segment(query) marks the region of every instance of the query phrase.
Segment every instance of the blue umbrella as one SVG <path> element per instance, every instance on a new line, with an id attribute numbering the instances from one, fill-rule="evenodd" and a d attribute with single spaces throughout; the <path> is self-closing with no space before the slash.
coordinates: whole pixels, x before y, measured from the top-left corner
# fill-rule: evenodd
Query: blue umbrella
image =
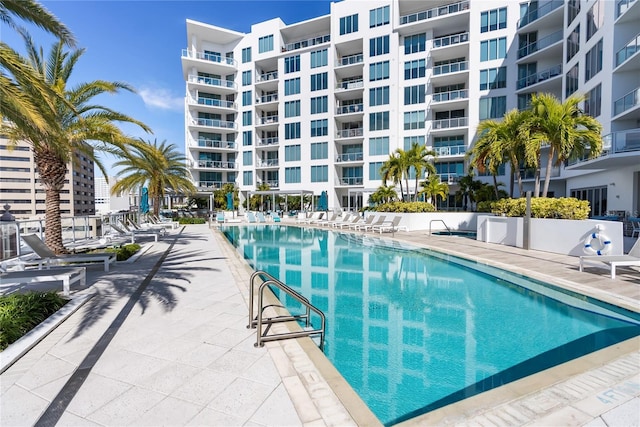
<path id="1" fill-rule="evenodd" d="M 148 189 L 147 187 L 143 187 L 141 191 L 140 208 L 140 213 L 145 214 L 149 212 L 149 198 Z"/>
<path id="2" fill-rule="evenodd" d="M 234 210 L 233 195 L 233 193 L 229 192 L 226 194 L 227 202 L 227 210 Z"/>
<path id="3" fill-rule="evenodd" d="M 318 210 L 321 211 L 327 211 L 328 209 L 328 198 L 327 193 L 326 191 L 322 191 L 318 204 Z"/>

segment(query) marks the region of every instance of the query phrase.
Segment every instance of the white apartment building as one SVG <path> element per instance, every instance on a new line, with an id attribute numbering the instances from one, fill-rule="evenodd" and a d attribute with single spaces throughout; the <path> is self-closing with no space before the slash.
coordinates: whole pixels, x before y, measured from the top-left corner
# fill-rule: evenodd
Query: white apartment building
<path id="1" fill-rule="evenodd" d="M 562 99 L 576 92 L 589 96 L 583 108 L 602 123 L 605 150 L 600 158 L 560 166 L 551 170 L 550 194 L 591 200 L 593 216 L 615 210 L 633 214 L 640 210 L 640 2 L 635 0 L 580 0 L 519 3 L 507 0 L 420 1 L 406 0 L 346 0 L 331 4 L 329 15 L 287 25 L 278 18 L 254 24 L 247 34 L 187 19 L 187 48 L 182 51 L 183 72 L 186 83 L 185 122 L 185 150 L 193 180 L 203 195 L 227 183 L 235 183 L 244 198 L 262 184 L 283 192 L 308 191 L 329 193 L 329 209 L 361 207 L 381 184 L 380 167 L 397 148 L 408 149 L 414 141 L 436 151 L 436 168 L 442 180 L 450 184 L 450 196 L 442 208 L 457 209 L 462 205 L 453 198 L 459 178 L 467 174 L 465 155 L 473 144 L 478 123 L 486 119 L 500 119 L 509 109 L 526 107 L 532 92 L 550 92 Z M 525 173 L 525 190 L 533 189 L 533 173 Z M 508 190 L 509 170 L 504 170 L 498 178 Z"/>

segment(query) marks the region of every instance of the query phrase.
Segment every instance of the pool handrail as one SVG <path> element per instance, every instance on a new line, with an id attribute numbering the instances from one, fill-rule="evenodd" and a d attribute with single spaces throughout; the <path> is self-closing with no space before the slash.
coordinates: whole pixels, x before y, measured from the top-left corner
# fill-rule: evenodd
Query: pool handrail
<path id="1" fill-rule="evenodd" d="M 451 230 L 442 219 L 434 219 L 430 221 L 429 226 L 429 235 L 432 235 L 432 228 L 431 226 L 433 222 L 441 222 L 445 227 L 449 234 L 450 235 L 452 234 Z"/>

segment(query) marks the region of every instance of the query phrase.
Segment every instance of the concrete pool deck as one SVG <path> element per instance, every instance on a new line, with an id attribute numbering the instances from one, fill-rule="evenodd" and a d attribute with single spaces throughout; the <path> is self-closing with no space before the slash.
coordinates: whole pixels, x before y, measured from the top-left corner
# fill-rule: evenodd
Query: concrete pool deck
<path id="1" fill-rule="evenodd" d="M 96 294 L 0 376 L 0 426 L 46 425 L 201 425 L 293 426 L 374 425 L 379 423 L 308 338 L 267 343 L 264 348 L 254 348 L 255 330 L 247 329 L 248 280 L 251 270 L 216 230 L 190 224 L 154 244 L 133 264 L 118 263 L 108 274 L 91 268 L 87 273 L 88 289 L 71 289 L 76 296 Z M 640 425 L 640 341 L 638 337 L 407 422 L 412 425 Z M 637 311 L 640 299 L 640 272 L 621 269 L 616 280 L 610 280 L 604 270 L 590 269 L 580 274 L 576 258 L 521 250 L 459 238 L 400 232 L 393 237 L 507 268 Z"/>

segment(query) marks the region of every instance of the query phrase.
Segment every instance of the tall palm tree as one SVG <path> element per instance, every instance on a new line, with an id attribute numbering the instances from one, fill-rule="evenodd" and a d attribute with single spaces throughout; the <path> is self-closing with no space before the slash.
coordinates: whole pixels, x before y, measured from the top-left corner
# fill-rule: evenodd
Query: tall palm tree
<path id="1" fill-rule="evenodd" d="M 197 190 L 190 179 L 190 175 L 185 163 L 185 157 L 177 150 L 175 145 L 163 141 L 159 144 L 156 139 L 152 142 L 140 139 L 130 145 L 129 150 L 120 152 L 122 159 L 113 164 L 117 168 L 122 168 L 117 174 L 118 180 L 112 188 L 112 193 L 136 191 L 144 186 L 148 188 L 150 198 L 153 202 L 153 213 L 158 216 L 164 198 L 168 190 L 188 195 L 194 194 Z"/>
<path id="2" fill-rule="evenodd" d="M 584 156 L 588 152 L 590 158 L 598 156 L 602 150 L 602 139 L 601 135 L 602 127 L 596 119 L 583 113 L 578 105 L 585 100 L 584 96 L 571 96 L 563 103 L 553 95 L 544 93 L 532 95 L 530 110 L 531 114 L 525 127 L 530 137 L 530 142 L 525 148 L 525 155 L 529 163 L 536 166 L 536 197 L 539 190 L 540 162 L 541 148 L 548 145 L 547 166 L 542 197 L 546 197 L 549 185 L 552 165 L 558 166 L 567 160 Z"/>
<path id="3" fill-rule="evenodd" d="M 437 172 L 433 162 L 436 156 L 436 152 L 432 150 L 428 150 L 425 145 L 421 145 L 414 142 L 407 153 L 407 161 L 409 169 L 406 173 L 408 178 L 411 168 L 415 173 L 415 188 L 414 199 L 416 201 L 419 193 L 418 184 L 419 180 L 423 175 L 426 170 L 427 176 L 435 175 Z"/>
<path id="4" fill-rule="evenodd" d="M 449 193 L 449 185 L 446 183 L 440 181 L 440 177 L 436 174 L 430 174 L 427 179 L 421 183 L 422 189 L 419 194 L 423 194 L 426 197 L 428 202 L 433 204 L 435 208 L 437 205 L 437 201 L 439 197 L 443 200 L 446 198 Z"/>
<path id="5" fill-rule="evenodd" d="M 393 201 L 397 199 L 397 194 L 395 186 L 391 186 L 381 185 L 375 192 L 370 195 L 369 200 L 374 203 L 387 203 Z"/>
<path id="6" fill-rule="evenodd" d="M 483 184 L 479 181 L 474 180 L 472 175 L 468 174 L 458 180 L 459 189 L 456 191 L 455 195 L 457 199 L 463 201 L 463 210 L 467 211 L 469 203 L 472 203 L 476 201 L 476 192 Z"/>
<path id="7" fill-rule="evenodd" d="M 384 185 L 386 186 L 387 182 L 391 180 L 395 186 L 397 183 L 400 187 L 401 198 L 404 199 L 404 195 L 402 183 L 405 168 L 401 158 L 398 154 L 399 149 L 395 151 L 397 152 L 392 153 L 387 161 L 383 163 L 380 171 Z"/>
<path id="8" fill-rule="evenodd" d="M 66 52 L 62 41 L 54 44 L 46 61 L 42 49 L 37 49 L 27 37 L 28 58 L 23 58 L 24 66 L 32 69 L 38 78 L 39 86 L 30 85 L 28 80 L 14 79 L 13 83 L 16 90 L 36 108 L 37 115 L 43 118 L 48 125 L 43 129 L 23 120 L 0 123 L 0 132 L 6 135 L 13 145 L 22 140 L 30 145 L 41 183 L 45 190 L 45 240 L 48 246 L 58 253 L 66 252 L 62 242 L 60 206 L 60 195 L 69 163 L 79 153 L 94 161 L 95 165 L 104 173 L 105 169 L 95 154 L 100 151 L 111 152 L 115 149 L 126 152 L 126 146 L 131 140 L 117 127 L 117 123 L 124 122 L 136 124 L 146 131 L 151 131 L 146 125 L 126 115 L 94 103 L 94 98 L 99 95 L 134 90 L 126 84 L 99 80 L 78 84 L 73 88 L 68 88 L 67 83 L 77 62 L 84 51 L 78 50 Z M 45 85 L 59 96 L 50 97 L 39 90 L 40 85 Z"/>
<path id="9" fill-rule="evenodd" d="M 0 21 L 9 27 L 18 31 L 22 31 L 14 21 L 13 16 L 17 17 L 25 21 L 33 24 L 52 34 L 69 46 L 75 46 L 76 41 L 71 31 L 52 14 L 38 2 L 34 0 L 0 0 Z"/>

